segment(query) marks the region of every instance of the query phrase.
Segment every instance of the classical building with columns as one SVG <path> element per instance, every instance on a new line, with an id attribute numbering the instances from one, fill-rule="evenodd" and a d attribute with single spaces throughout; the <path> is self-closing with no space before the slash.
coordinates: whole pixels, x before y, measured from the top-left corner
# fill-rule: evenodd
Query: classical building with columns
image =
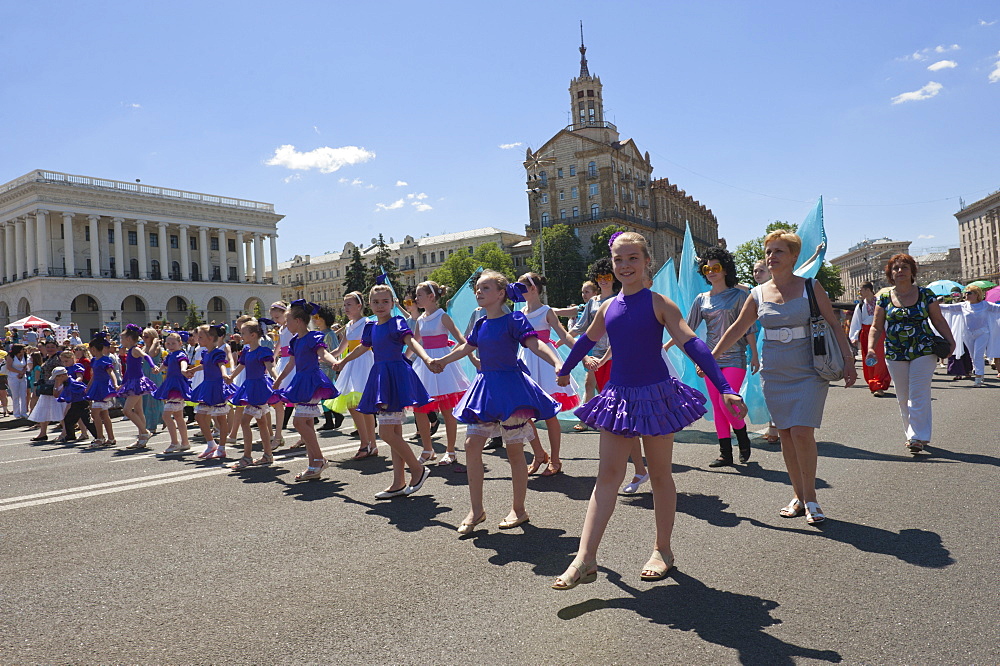
<path id="1" fill-rule="evenodd" d="M 265 306 L 280 297 L 280 289 L 265 273 L 265 243 L 269 244 L 270 265 L 277 264 L 277 223 L 284 216 L 276 214 L 272 204 L 120 181 L 36 170 L 0 186 L 0 326 L 29 313 L 62 324 L 76 322 L 84 336 L 111 322 L 146 324 L 151 321 L 183 321 L 192 302 L 206 321 L 230 322 L 242 312 L 252 312 L 255 303 Z"/>
<path id="2" fill-rule="evenodd" d="M 963 201 L 961 210 L 955 214 L 959 230 L 963 281 L 968 282 L 984 279 L 994 282 L 1000 282 L 1000 189 L 977 201 L 967 205 Z"/>

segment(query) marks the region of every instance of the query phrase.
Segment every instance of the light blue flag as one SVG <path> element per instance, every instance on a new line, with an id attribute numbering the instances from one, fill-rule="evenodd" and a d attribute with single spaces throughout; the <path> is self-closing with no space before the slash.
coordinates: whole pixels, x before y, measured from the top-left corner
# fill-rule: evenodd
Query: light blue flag
<path id="1" fill-rule="evenodd" d="M 381 281 L 379 283 L 388 285 L 393 295 L 395 304 L 392 311 L 392 316 L 399 316 L 406 319 L 410 316 L 399 304 L 400 300 L 390 280 L 389 280 L 383 267 L 380 264 L 378 267 L 380 274 Z"/>
<path id="2" fill-rule="evenodd" d="M 820 268 L 824 263 L 827 244 L 827 239 L 824 224 L 823 201 L 821 195 L 816 204 L 799 227 L 797 233 L 802 241 L 802 246 L 797 264 L 794 271 L 795 275 L 808 278 L 815 278 Z"/>
<path id="3" fill-rule="evenodd" d="M 465 335 L 468 331 L 468 326 L 473 314 L 478 307 L 474 290 L 467 279 L 463 284 L 449 300 L 445 312 L 452 318 L 457 328 Z M 463 372 L 470 381 L 476 376 L 476 370 L 469 357 L 465 358 L 458 362 Z M 480 267 L 473 274 L 481 272 L 484 268 Z"/>
<path id="4" fill-rule="evenodd" d="M 686 226 L 682 252 L 678 266 L 677 288 L 675 301 L 681 312 L 682 317 L 686 318 L 697 295 L 708 288 L 707 284 L 698 272 L 698 258 L 689 225 Z M 704 380 L 697 376 L 697 367 L 682 350 L 678 350 L 678 355 L 670 357 L 680 375 L 680 380 L 689 386 L 702 390 L 704 386 Z M 694 334 L 704 339 L 706 329 L 703 321 Z M 705 418 L 711 420 L 712 413 L 710 404 L 705 404 L 708 411 Z"/>

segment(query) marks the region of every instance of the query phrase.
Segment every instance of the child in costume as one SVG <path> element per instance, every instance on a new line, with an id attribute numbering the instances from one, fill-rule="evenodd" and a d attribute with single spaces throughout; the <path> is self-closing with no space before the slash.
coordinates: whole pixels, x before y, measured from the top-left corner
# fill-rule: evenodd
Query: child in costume
<path id="1" fill-rule="evenodd" d="M 70 405 L 63 420 L 64 435 L 61 441 L 65 443 L 71 443 L 76 441 L 76 425 L 79 420 L 93 437 L 98 437 L 90 416 L 90 405 L 85 396 L 88 386 L 82 381 L 87 369 L 81 364 L 76 362 L 74 351 L 67 350 L 60 353 L 60 359 L 64 366 L 62 373 L 60 368 L 53 369 L 54 389 L 57 395 L 57 401 Z"/>
<path id="2" fill-rule="evenodd" d="M 241 338 L 247 343 L 240 353 L 237 366 L 229 382 L 243 375 L 244 380 L 231 399 L 232 404 L 238 408 L 242 407 L 242 424 L 244 432 L 244 455 L 230 467 L 237 472 L 254 465 L 270 465 L 273 461 L 271 442 L 272 435 L 269 420 L 270 405 L 277 403 L 281 398 L 274 393 L 272 379 L 274 355 L 272 350 L 260 344 L 261 339 L 266 335 L 265 325 L 252 318 L 243 322 L 240 329 Z M 250 422 L 256 417 L 263 447 L 263 456 L 257 460 L 252 459 L 253 438 L 250 429 Z"/>
<path id="3" fill-rule="evenodd" d="M 188 331 L 170 331 L 163 342 L 167 353 L 166 359 L 160 369 L 165 371 L 165 378 L 153 397 L 163 403 L 163 417 L 170 435 L 171 442 L 163 454 L 177 454 L 190 450 L 187 425 L 184 415 L 185 402 L 191 400 L 191 387 L 189 379 L 185 375 L 190 361 L 184 349 L 189 336 Z"/>
<path id="4" fill-rule="evenodd" d="M 98 332 L 90 342 L 89 346 L 93 359 L 91 363 L 92 377 L 84 397 L 91 402 L 91 412 L 98 437 L 86 448 L 97 449 L 116 445 L 112 422 L 108 410 L 114 406 L 114 395 L 117 390 L 114 374 L 114 362 L 110 355 L 110 346 L 105 332 Z"/>
<path id="5" fill-rule="evenodd" d="M 221 346 L 227 329 L 224 325 L 200 325 L 196 331 L 199 344 L 205 348 L 201 356 L 201 364 L 187 369 L 185 375 L 189 378 L 199 371 L 203 372 L 202 381 L 192 392 L 191 399 L 199 404 L 196 408 L 196 418 L 206 443 L 205 450 L 197 456 L 202 459 L 222 459 L 226 457 L 225 444 L 229 431 L 227 419 L 230 409 L 228 401 L 234 392 L 233 388 L 225 382 L 226 373 L 224 369 L 228 361 L 227 348 Z M 214 419 L 220 441 L 216 444 L 212 424 Z"/>
<path id="6" fill-rule="evenodd" d="M 142 396 L 153 393 L 157 388 L 144 374 L 143 365 L 153 365 L 150 358 L 138 344 L 143 329 L 135 324 L 128 324 L 121 335 L 121 345 L 125 353 L 123 380 L 115 395 L 120 398 L 124 398 L 123 414 L 138 428 L 139 433 L 135 442 L 126 448 L 136 450 L 147 449 L 151 434 L 147 428 L 145 417 L 142 407 Z"/>
<path id="7" fill-rule="evenodd" d="M 324 405 L 337 412 L 348 411 L 354 422 L 360 441 L 360 447 L 353 460 L 361 460 L 378 454 L 375 429 L 376 424 L 374 415 L 360 413 L 357 408 L 374 362 L 373 354 L 362 353 L 350 362 L 339 366 L 339 373 L 335 385 L 339 395 Z M 344 296 L 343 301 L 344 311 L 349 320 L 340 337 L 339 346 L 332 352 L 333 356 L 342 358 L 359 347 L 367 320 L 364 316 L 364 299 L 361 293 L 354 291 Z"/>
<path id="8" fill-rule="evenodd" d="M 275 372 L 280 376 L 290 363 L 291 353 L 290 343 L 294 334 L 286 324 L 288 304 L 283 301 L 276 301 L 270 305 L 269 318 L 276 322 L 276 363 Z M 275 449 L 284 446 L 283 430 L 287 427 L 291 413 L 288 409 L 292 406 L 280 401 L 274 405 L 275 415 L 274 427 L 275 435 L 272 443 Z M 294 377 L 295 371 L 293 366 L 286 379 L 290 382 Z"/>

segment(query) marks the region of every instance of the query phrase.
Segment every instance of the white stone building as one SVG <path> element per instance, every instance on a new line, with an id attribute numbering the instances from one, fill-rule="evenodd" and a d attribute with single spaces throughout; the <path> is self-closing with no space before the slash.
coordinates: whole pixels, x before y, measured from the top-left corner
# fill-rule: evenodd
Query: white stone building
<path id="1" fill-rule="evenodd" d="M 963 281 L 968 282 L 984 279 L 1000 283 L 1000 189 L 969 205 L 963 204 L 961 210 L 954 214 L 958 221 Z"/>
<path id="2" fill-rule="evenodd" d="M 75 321 L 85 336 L 107 323 L 183 322 L 191 302 L 205 319 L 227 323 L 259 302 L 263 308 L 280 297 L 280 288 L 265 275 L 264 244 L 268 240 L 271 265 L 277 263 L 277 222 L 282 219 L 271 204 L 126 182 L 37 170 L 0 186 L 0 326 L 29 313 L 64 325 Z"/>

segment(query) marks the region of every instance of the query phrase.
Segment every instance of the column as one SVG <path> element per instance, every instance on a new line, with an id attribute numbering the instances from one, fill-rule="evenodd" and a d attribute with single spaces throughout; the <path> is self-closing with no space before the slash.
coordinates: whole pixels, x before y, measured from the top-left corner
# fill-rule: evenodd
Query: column
<path id="1" fill-rule="evenodd" d="M 18 280 L 23 278 L 26 268 L 26 248 L 25 239 L 26 237 L 25 220 L 18 218 L 15 222 L 15 275 Z"/>
<path id="2" fill-rule="evenodd" d="M 271 273 L 272 284 L 279 284 L 279 281 L 277 271 L 278 259 L 276 242 L 277 234 L 275 233 L 269 235 L 270 243 Z"/>
<path id="3" fill-rule="evenodd" d="M 16 273 L 16 259 L 18 246 L 15 242 L 15 234 L 16 220 L 11 220 L 6 223 L 4 227 L 5 245 L 6 279 L 9 280 L 15 275 L 19 280 L 19 274 Z"/>
<path id="4" fill-rule="evenodd" d="M 163 222 L 158 223 L 159 237 L 160 280 L 166 280 L 170 272 L 169 245 L 169 239 L 167 231 L 167 224 Z"/>
<path id="5" fill-rule="evenodd" d="M 243 279 L 249 282 L 253 267 L 252 240 L 248 240 L 243 247 L 244 255 L 245 253 L 246 267 L 247 271 Z"/>
<path id="6" fill-rule="evenodd" d="M 48 275 L 50 241 L 48 227 L 48 211 L 43 209 L 36 210 L 36 226 L 37 240 L 36 244 L 37 258 L 38 275 Z"/>
<path id="7" fill-rule="evenodd" d="M 139 279 L 143 280 L 148 278 L 149 269 L 147 262 L 147 241 L 145 227 L 148 221 L 144 220 L 136 220 L 137 234 L 138 261 L 139 267 Z"/>
<path id="8" fill-rule="evenodd" d="M 263 235 L 259 233 L 254 233 L 254 282 L 259 283 L 263 283 L 264 264 L 263 241 Z"/>
<path id="9" fill-rule="evenodd" d="M 227 265 L 228 259 L 227 255 L 226 230 L 220 228 L 218 232 L 219 253 L 220 275 L 221 281 L 225 282 L 229 281 L 228 276 L 228 269 Z"/>
<path id="10" fill-rule="evenodd" d="M 25 216 L 24 232 L 25 254 L 24 270 L 28 277 L 33 276 L 37 267 L 36 240 L 37 240 L 35 219 L 29 216 Z"/>
<path id="11" fill-rule="evenodd" d="M 190 281 L 190 260 L 188 234 L 187 236 L 188 225 L 183 224 L 179 226 L 179 243 L 181 251 L 181 279 L 185 281 Z"/>
<path id="12" fill-rule="evenodd" d="M 246 246 L 244 238 L 244 232 L 240 231 L 236 231 L 237 279 L 238 282 L 244 282 L 246 274 L 245 251 Z"/>
<path id="13" fill-rule="evenodd" d="M 9 244 L 6 237 L 6 230 L 8 223 L 5 221 L 0 222 L 0 282 L 4 282 L 9 279 L 8 272 L 8 265 L 6 248 Z"/>
<path id="14" fill-rule="evenodd" d="M 99 222 L 100 216 L 91 214 L 88 218 L 90 234 L 90 243 L 91 277 L 101 277 L 100 249 Z"/>
<path id="15" fill-rule="evenodd" d="M 75 253 L 73 233 L 73 213 L 62 212 L 63 222 L 64 252 L 66 277 L 75 277 Z"/>
<path id="16" fill-rule="evenodd" d="M 125 219 L 118 217 L 113 218 L 115 244 L 114 242 L 115 270 L 112 277 L 122 278 L 126 275 L 125 268 L 125 260 L 123 232 L 122 226 Z"/>
<path id="17" fill-rule="evenodd" d="M 200 262 L 200 275 L 201 279 L 206 281 L 211 279 L 211 274 L 209 260 L 209 245 L 207 231 L 207 227 L 201 226 L 198 228 L 199 236 Z"/>

